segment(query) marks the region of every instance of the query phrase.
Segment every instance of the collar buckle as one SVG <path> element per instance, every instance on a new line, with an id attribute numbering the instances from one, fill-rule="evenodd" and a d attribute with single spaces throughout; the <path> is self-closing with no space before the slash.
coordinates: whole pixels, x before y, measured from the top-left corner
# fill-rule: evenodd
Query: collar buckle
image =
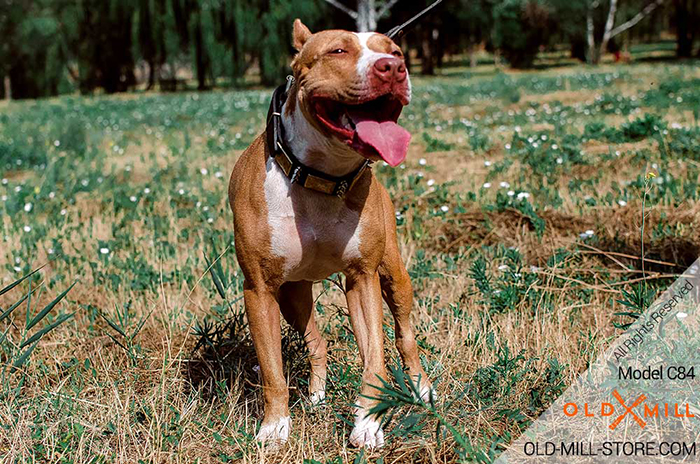
<path id="1" fill-rule="evenodd" d="M 336 192 L 335 195 L 340 198 L 344 197 L 349 187 L 349 183 L 345 180 L 341 180 L 343 181 L 339 182 L 336 188 Z"/>

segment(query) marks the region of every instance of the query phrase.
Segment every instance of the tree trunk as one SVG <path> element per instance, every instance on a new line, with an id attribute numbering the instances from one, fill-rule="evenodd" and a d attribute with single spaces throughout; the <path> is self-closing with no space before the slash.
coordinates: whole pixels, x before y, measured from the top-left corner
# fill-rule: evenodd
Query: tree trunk
<path id="1" fill-rule="evenodd" d="M 149 68 L 148 75 L 148 81 L 146 90 L 150 90 L 154 87 L 155 83 L 156 67 L 156 65 L 154 61 L 149 61 L 148 64 Z"/>
<path id="2" fill-rule="evenodd" d="M 608 16 L 606 22 L 603 36 L 598 53 L 598 60 L 595 62 L 598 63 L 606 53 L 608 44 L 613 35 L 612 33 L 614 26 L 615 18 L 617 10 L 617 0 L 610 0 L 610 8 L 608 12 Z"/>
<path id="3" fill-rule="evenodd" d="M 432 39 L 432 28 L 425 25 L 422 28 L 422 41 L 421 45 L 422 53 L 422 65 L 421 74 L 426 75 L 434 75 L 434 63 Z"/>
<path id="4" fill-rule="evenodd" d="M 196 70 L 198 85 L 198 90 L 204 90 L 207 88 L 206 81 L 208 61 L 204 51 L 201 21 L 201 11 L 196 14 L 194 35 L 195 49 Z"/>
<path id="5" fill-rule="evenodd" d="M 677 45 L 676 53 L 679 58 L 688 58 L 692 56 L 693 39 L 689 25 L 689 17 L 690 13 L 688 10 L 687 0 L 675 0 L 675 17 L 676 23 Z"/>
<path id="6" fill-rule="evenodd" d="M 436 65 L 438 69 L 443 68 L 443 62 L 445 51 L 444 40 L 438 29 L 434 28 L 432 32 L 433 38 L 434 49 L 434 53 L 436 58 Z"/>
<path id="7" fill-rule="evenodd" d="M 375 8 L 375 0 L 358 0 L 358 7 L 356 25 L 359 32 L 367 32 L 376 31 L 377 25 L 377 12 Z"/>
<path id="8" fill-rule="evenodd" d="M 593 15 L 593 10 L 598 7 L 599 3 L 597 0 L 589 3 L 587 10 L 587 16 L 586 20 L 587 26 L 587 57 L 589 64 L 597 64 L 599 59 L 596 48 L 595 43 L 595 35 Z"/>
<path id="9" fill-rule="evenodd" d="M 38 89 L 37 89 L 34 81 L 31 77 L 29 71 L 24 64 L 25 60 L 20 59 L 15 65 L 10 68 L 8 73 L 12 92 L 12 97 L 15 99 L 33 99 L 38 98 L 41 96 Z"/>
<path id="10" fill-rule="evenodd" d="M 477 56 L 478 47 L 477 43 L 477 39 L 474 33 L 469 35 L 468 55 L 469 59 L 469 64 L 471 68 L 475 68 L 478 65 Z"/>

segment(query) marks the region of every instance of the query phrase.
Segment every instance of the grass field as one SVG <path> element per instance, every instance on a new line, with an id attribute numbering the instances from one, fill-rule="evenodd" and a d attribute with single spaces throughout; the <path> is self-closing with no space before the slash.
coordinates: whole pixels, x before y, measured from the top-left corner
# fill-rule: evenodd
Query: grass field
<path id="1" fill-rule="evenodd" d="M 503 73 L 486 66 L 425 80 L 414 79 L 414 100 L 401 119 L 414 136 L 406 163 L 398 168 L 374 167 L 395 201 L 400 243 L 415 288 L 414 318 L 424 365 L 440 396 L 434 406 L 405 404 L 397 394 L 385 401 L 392 414 L 385 448 L 372 454 L 347 448 L 352 409 L 362 372 L 343 297 L 341 279 L 316 284 L 317 310 L 329 347 L 328 404 L 312 409 L 306 401 L 307 362 L 299 337 L 285 327 L 283 346 L 291 394 L 292 438 L 280 451 L 262 451 L 252 438 L 262 413 L 255 358 L 242 313 L 242 278 L 236 263 L 226 184 L 236 158 L 263 128 L 270 90 L 176 94 L 134 94 L 111 97 L 69 97 L 33 102 L 0 102 L 0 288 L 44 264 L 41 270 L 0 297 L 0 459 L 4 462 L 305 462 L 309 463 L 490 461 L 538 416 L 676 274 L 700 255 L 700 67 L 691 62 L 553 68 L 529 73 Z M 396 366 L 391 317 L 385 314 L 386 362 Z M 49 303 L 75 284 L 54 307 Z"/>

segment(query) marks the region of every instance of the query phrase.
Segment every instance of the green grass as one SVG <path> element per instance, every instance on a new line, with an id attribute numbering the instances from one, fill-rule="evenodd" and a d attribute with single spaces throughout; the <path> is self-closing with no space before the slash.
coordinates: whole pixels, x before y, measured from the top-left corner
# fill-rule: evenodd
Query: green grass
<path id="1" fill-rule="evenodd" d="M 396 462 L 489 461 L 525 429 L 641 309 L 680 270 L 700 255 L 699 66 L 691 62 L 661 67 L 643 64 L 562 68 L 526 73 L 495 72 L 492 67 L 451 71 L 447 76 L 414 80 L 414 100 L 401 119 L 414 136 L 407 162 L 399 168 L 373 168 L 394 199 L 401 246 L 415 289 L 415 322 L 424 365 L 440 394 L 432 405 L 411 403 L 407 382 L 396 369 L 394 383 L 386 385 L 387 447 L 374 455 L 346 448 L 361 370 L 342 292 L 342 279 L 317 285 L 317 312 L 330 345 L 328 406 L 314 410 L 305 403 L 308 369 L 300 338 L 285 327 L 283 344 L 293 420 L 292 440 L 275 459 L 296 462 Z M 230 212 L 226 196 L 228 178 L 237 156 L 263 128 L 270 90 L 176 94 L 135 94 L 113 97 L 76 97 L 0 104 L 0 286 L 5 286 L 45 264 L 31 279 L 31 289 L 42 288 L 0 321 L 0 361 L 4 378 L 0 390 L 0 455 L 6 462 L 258 462 L 260 451 L 252 439 L 261 411 L 255 356 L 242 311 L 242 275 L 236 263 Z M 29 278 L 0 297 L 0 315 L 31 292 Z M 643 238 L 640 234 L 642 201 L 648 171 L 657 173 L 646 197 L 647 218 Z M 644 239 L 648 296 L 639 294 L 641 240 Z M 398 355 L 388 342 L 387 362 L 393 366 Z M 389 316 L 384 327 L 389 341 L 394 337 Z M 63 298 L 43 312 L 58 294 Z M 28 348 L 33 350 L 13 369 Z"/>

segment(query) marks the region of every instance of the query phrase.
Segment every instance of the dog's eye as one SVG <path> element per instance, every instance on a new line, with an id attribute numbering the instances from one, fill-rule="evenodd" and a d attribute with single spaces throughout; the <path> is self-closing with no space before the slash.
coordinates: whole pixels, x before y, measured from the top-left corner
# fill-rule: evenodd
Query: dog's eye
<path id="1" fill-rule="evenodd" d="M 397 57 L 402 57 L 402 53 L 400 51 L 396 50 L 392 52 L 392 56 L 393 55 Z"/>
<path id="2" fill-rule="evenodd" d="M 343 54 L 347 51 L 341 48 L 337 48 L 329 52 L 329 54 Z"/>

